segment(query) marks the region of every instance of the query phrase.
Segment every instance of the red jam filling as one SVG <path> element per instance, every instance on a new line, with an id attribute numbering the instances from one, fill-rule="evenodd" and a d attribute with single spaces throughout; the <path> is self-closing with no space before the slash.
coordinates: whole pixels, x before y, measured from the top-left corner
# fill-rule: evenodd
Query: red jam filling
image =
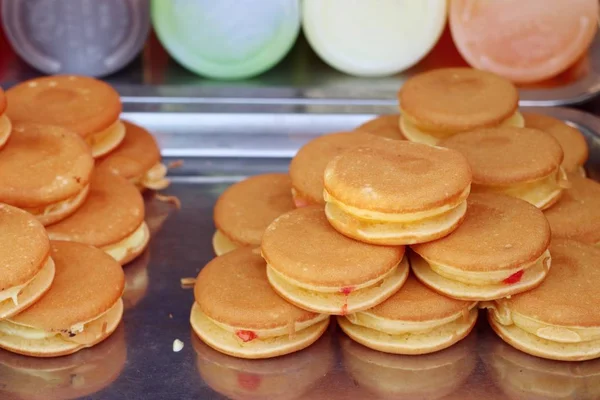
<path id="1" fill-rule="evenodd" d="M 521 279 L 524 273 L 524 270 L 521 270 L 513 274 L 507 278 L 503 281 L 506 284 L 511 284 L 518 283 Z"/>
<path id="2" fill-rule="evenodd" d="M 297 208 L 301 208 L 310 205 L 308 201 L 304 199 L 300 198 L 294 198 L 293 200 L 296 207 Z"/>
<path id="3" fill-rule="evenodd" d="M 341 289 L 340 290 L 341 293 L 345 295 L 349 295 L 350 293 L 354 291 L 354 287 L 350 286 L 348 287 L 344 287 Z"/>
<path id="4" fill-rule="evenodd" d="M 348 305 L 346 304 L 344 304 L 341 309 L 341 315 L 343 316 L 347 315 L 348 311 Z"/>
<path id="5" fill-rule="evenodd" d="M 257 334 L 255 332 L 247 330 L 239 330 L 234 333 L 244 342 L 248 342 L 253 340 L 257 338 Z"/>
<path id="6" fill-rule="evenodd" d="M 254 391 L 259 388 L 262 378 L 258 375 L 243 373 L 239 373 L 237 378 L 239 387 L 249 391 Z"/>

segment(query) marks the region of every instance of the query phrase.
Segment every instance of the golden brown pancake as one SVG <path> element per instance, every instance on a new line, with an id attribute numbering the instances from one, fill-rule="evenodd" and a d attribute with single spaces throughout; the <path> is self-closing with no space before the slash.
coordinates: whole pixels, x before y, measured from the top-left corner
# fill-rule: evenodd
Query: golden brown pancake
<path id="1" fill-rule="evenodd" d="M 324 179 L 324 196 L 327 203 L 326 214 L 331 224 L 340 232 L 355 239 L 373 244 L 392 245 L 411 244 L 433 240 L 446 235 L 458 226 L 466 210 L 466 199 L 470 191 L 471 171 L 466 159 L 457 151 L 405 141 L 381 139 L 372 146 L 350 149 L 335 157 L 326 167 Z"/>
<path id="2" fill-rule="evenodd" d="M 46 359 L 27 357 L 4 351 L 0 352 L 0 384 L 6 392 L 24 399 L 39 400 L 56 400 L 73 399 L 91 395 L 105 388 L 117 379 L 124 368 L 127 356 L 124 327 L 120 325 L 108 339 L 93 347 L 68 356 Z"/>
<path id="3" fill-rule="evenodd" d="M 0 150 L 5 145 L 8 140 L 10 136 L 12 131 L 11 122 L 9 118 L 5 115 L 6 105 L 7 107 L 6 97 L 2 88 L 0 86 Z"/>
<path id="4" fill-rule="evenodd" d="M 0 347 L 15 353 L 37 357 L 54 357 L 70 354 L 103 341 L 116 329 L 122 317 L 123 305 L 121 298 L 124 285 L 124 274 L 118 263 L 101 251 L 91 246 L 72 242 L 55 241 L 51 242 L 51 256 L 55 263 L 56 273 L 50 290 L 32 306 L 14 316 L 0 322 Z"/>
<path id="5" fill-rule="evenodd" d="M 361 311 L 338 318 L 338 322 L 343 331 L 351 338 L 365 346 L 386 353 L 411 355 L 432 353 L 449 347 L 466 337 L 471 331 L 476 323 L 478 311 L 476 307 L 476 302 L 452 299 L 439 294 L 425 286 L 411 275 L 401 289 L 385 301 L 370 309 Z"/>
<path id="6" fill-rule="evenodd" d="M 415 245 L 411 248 L 419 255 L 411 258 L 411 265 L 416 275 L 424 284 L 445 295 L 455 298 L 467 300 L 490 300 L 516 294 L 536 286 L 544 279 L 550 266 L 550 255 L 548 251 L 551 235 L 548 222 L 540 210 L 525 201 L 501 194 L 479 193 L 469 196 L 466 216 L 462 224 L 450 235 L 432 242 Z"/>
<path id="7" fill-rule="evenodd" d="M 65 240 L 88 244 L 102 249 L 123 265 L 134 259 L 145 250 L 148 244 L 150 235 L 144 219 L 144 204 L 142 196 L 135 186 L 124 178 L 105 170 L 96 170 L 91 179 L 90 192 L 86 201 L 74 214 L 56 224 L 46 227 L 50 238 L 54 240 Z"/>
<path id="8" fill-rule="evenodd" d="M 229 187 L 218 199 L 214 208 L 214 221 L 217 231 L 213 240 L 213 247 L 217 256 L 239 247 L 249 246 L 256 247 L 260 245 L 262 236 L 266 228 L 274 219 L 287 212 L 294 209 L 294 204 L 291 192 L 291 182 L 288 174 L 272 173 L 250 177 Z"/>
<path id="9" fill-rule="evenodd" d="M 0 203 L 0 319 L 11 317 L 20 312 L 35 302 L 50 288 L 55 274 L 55 266 L 50 254 L 50 243 L 43 226 L 31 215 L 19 209 Z"/>
<path id="10" fill-rule="evenodd" d="M 303 398 L 307 391 L 333 367 L 334 355 L 331 345 L 331 336 L 326 332 L 320 339 L 307 349 L 291 354 L 267 360 L 247 360 L 233 357 L 217 352 L 198 339 L 196 335 L 192 334 L 192 344 L 197 355 L 196 365 L 203 381 L 214 390 L 231 399 L 249 399 L 270 398 L 288 400 Z"/>
<path id="11" fill-rule="evenodd" d="M 499 192 L 523 199 L 542 209 L 548 208 L 560 198 L 567 178 L 561 167 L 563 152 L 559 142 L 549 134 L 539 130 L 530 128 L 498 127 L 500 128 L 481 129 L 459 134 L 442 141 L 440 145 L 461 152 L 468 160 L 473 172 L 473 192 Z"/>
<path id="12" fill-rule="evenodd" d="M 522 118 L 518 112 L 518 92 L 515 86 L 508 80 L 487 72 L 468 68 L 442 68 L 419 74 L 406 81 L 398 94 L 402 116 L 401 123 L 403 133 L 407 139 L 434 145 L 442 139 L 458 133 L 478 128 L 492 127 L 505 124 L 523 126 Z"/>
<path id="13" fill-rule="evenodd" d="M 549 222 L 552 231 L 553 237 L 568 238 L 591 244 L 600 244 L 600 184 L 590 179 L 584 178 L 576 174 L 569 174 L 569 180 L 571 187 L 565 190 L 559 201 L 552 207 L 544 212 Z"/>
<path id="14" fill-rule="evenodd" d="M 192 310 L 190 320 L 193 329 L 202 341 L 216 350 L 235 357 L 253 359 L 274 357 L 295 352 L 311 345 L 325 332 L 329 323 L 329 316 L 303 310 L 285 301 L 270 287 L 267 278 L 265 262 L 256 251 L 250 248 L 240 248 L 214 259 L 205 266 L 197 277 L 194 290 L 195 300 Z"/>
<path id="15" fill-rule="evenodd" d="M 587 361 L 575 364 L 543 359 L 526 354 L 517 350 L 497 338 L 491 340 L 490 351 L 482 354 L 484 363 L 491 376 L 494 383 L 501 388 L 508 397 L 515 400 L 556 399 L 597 399 L 600 395 L 600 360 Z"/>
<path id="16" fill-rule="evenodd" d="M 298 152 L 291 162 L 289 170 L 293 188 L 292 193 L 297 207 L 301 207 L 314 204 L 324 204 L 323 195 L 323 175 L 326 167 L 329 161 L 347 149 L 362 146 L 367 146 L 375 141 L 378 141 L 378 137 L 374 135 L 370 135 L 363 132 L 341 132 L 323 135 L 305 144 Z"/>
<path id="17" fill-rule="evenodd" d="M 343 315 L 372 307 L 388 298 L 402 286 L 408 274 L 408 266 L 406 261 L 402 262 L 404 254 L 404 247 L 376 246 L 356 241 L 337 232 L 328 222 L 321 206 L 309 206 L 289 212 L 276 219 L 265 231 L 262 242 L 262 254 L 267 263 L 267 275 L 272 286 L 281 296 L 300 307 L 316 312 Z"/>
<path id="18" fill-rule="evenodd" d="M 600 255 L 599 248 L 571 240 L 554 239 L 550 248 L 552 256 L 552 267 L 545 280 L 536 289 L 485 305 L 489 310 L 489 322 L 498 335 L 509 344 L 524 352 L 538 357 L 566 361 L 578 361 L 600 358 L 600 315 L 597 311 L 597 306 L 600 302 L 600 293 L 597 287 L 600 280 L 600 270 L 597 265 Z"/>
<path id="19" fill-rule="evenodd" d="M 370 120 L 357 127 L 356 130 L 366 132 L 375 135 L 390 138 L 388 139 L 406 140 L 399 126 L 400 114 L 390 114 L 388 115 L 381 115 Z"/>
<path id="20" fill-rule="evenodd" d="M 39 77 L 14 86 L 6 92 L 8 104 L 6 113 L 13 122 L 32 122 L 42 124 L 61 126 L 82 136 L 92 148 L 92 154 L 97 157 L 107 154 L 119 145 L 125 135 L 125 129 L 119 119 L 122 107 L 119 95 L 111 86 L 99 80 L 90 77 L 70 75 Z"/>
<path id="21" fill-rule="evenodd" d="M 141 190 L 149 189 L 154 190 L 162 190 L 169 186 L 170 182 L 165 178 L 167 171 L 167 167 L 161 163 L 161 157 L 160 150 L 156 141 L 152 134 L 142 127 L 127 121 L 123 121 L 125 128 L 125 137 L 119 146 L 107 155 L 101 158 L 98 163 L 98 168 L 107 168 L 112 172 L 117 174 L 129 180 L 133 183 Z"/>
<path id="22" fill-rule="evenodd" d="M 0 201 L 23 209 L 33 214 L 45 225 L 57 222 L 67 217 L 77 210 L 85 200 L 94 163 L 88 147 L 80 137 L 59 127 L 27 123 L 14 123 L 11 139 L 0 153 Z"/>
<path id="23" fill-rule="evenodd" d="M 365 388 L 377 398 L 388 399 L 406 398 L 411 399 L 438 399 L 458 389 L 467 379 L 477 364 L 476 341 L 474 334 L 447 349 L 434 353 L 417 357 L 387 354 L 370 349 L 344 336 L 340 337 L 340 341 L 344 365 L 348 372 L 361 388 Z"/>
<path id="24" fill-rule="evenodd" d="M 585 174 L 583 167 L 588 158 L 589 152 L 587 143 L 582 133 L 575 128 L 560 120 L 550 116 L 534 113 L 524 112 L 525 126 L 527 127 L 541 130 L 550 134 L 557 140 L 563 149 L 564 155 L 562 166 L 567 173 L 581 173 Z"/>

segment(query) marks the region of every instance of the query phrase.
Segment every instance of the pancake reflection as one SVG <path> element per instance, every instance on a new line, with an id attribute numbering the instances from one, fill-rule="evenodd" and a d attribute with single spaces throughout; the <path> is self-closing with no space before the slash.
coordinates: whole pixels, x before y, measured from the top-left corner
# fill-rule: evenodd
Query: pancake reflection
<path id="1" fill-rule="evenodd" d="M 0 350 L 0 398 L 5 399 L 17 398 L 27 400 L 45 400 L 72 399 L 90 395 L 104 389 L 117 379 L 124 368 L 127 357 L 126 343 L 123 324 L 121 324 L 113 334 L 100 344 L 68 356 L 44 359 L 23 356 Z"/>
<path id="2" fill-rule="evenodd" d="M 508 398 L 516 400 L 527 399 L 566 399 L 589 400 L 600 398 L 600 359 L 582 362 L 566 362 L 543 359 L 532 356 L 515 349 L 498 338 L 490 338 L 490 352 L 482 355 L 485 366 L 494 383 L 503 391 Z"/>
<path id="3" fill-rule="evenodd" d="M 145 220 L 149 228 L 151 236 L 153 236 L 159 232 L 171 213 L 172 212 L 177 209 L 175 205 L 168 202 L 159 200 L 157 197 L 157 193 L 153 191 L 149 191 L 143 194 L 145 209 Z"/>
<path id="4" fill-rule="evenodd" d="M 124 304 L 124 309 L 127 310 L 136 306 L 145 296 L 147 292 L 149 283 L 148 268 L 151 259 L 149 246 L 140 256 L 124 266 L 125 282 L 125 287 L 122 297 Z"/>
<path id="5" fill-rule="evenodd" d="M 198 339 L 192 331 L 192 344 L 197 354 L 197 368 L 204 382 L 217 392 L 236 400 L 260 399 L 289 400 L 304 398 L 307 391 L 329 372 L 333 365 L 334 357 L 331 342 L 331 336 L 328 331 L 313 345 L 301 351 L 285 356 L 261 360 L 248 360 L 231 357 L 217 352 Z"/>
<path id="6" fill-rule="evenodd" d="M 433 400 L 439 399 L 452 393 L 461 387 L 469 377 L 477 364 L 476 341 L 476 336 L 473 332 L 468 337 L 449 348 L 432 354 L 414 356 L 389 354 L 372 350 L 356 342 L 345 336 L 340 336 L 340 343 L 345 367 L 351 377 L 363 388 L 377 398 L 388 399 L 404 398 Z"/>

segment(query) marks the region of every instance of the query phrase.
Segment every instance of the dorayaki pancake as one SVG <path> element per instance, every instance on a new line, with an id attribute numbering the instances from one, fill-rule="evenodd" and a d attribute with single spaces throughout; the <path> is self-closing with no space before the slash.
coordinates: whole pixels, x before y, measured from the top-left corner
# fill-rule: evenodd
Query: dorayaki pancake
<path id="1" fill-rule="evenodd" d="M 246 179 L 231 186 L 219 197 L 214 208 L 214 221 L 217 231 L 213 239 L 213 248 L 218 256 L 239 247 L 249 246 L 256 247 L 260 245 L 262 236 L 266 228 L 274 219 L 287 212 L 294 209 L 294 204 L 291 192 L 291 181 L 287 174 L 274 173 L 254 176 Z"/>
<path id="2" fill-rule="evenodd" d="M 409 244 L 429 241 L 446 235 L 456 228 L 464 216 L 466 209 L 466 199 L 470 191 L 471 171 L 466 159 L 457 151 L 405 141 L 381 139 L 377 146 L 350 149 L 337 156 L 327 165 L 324 176 L 324 196 L 326 203 L 326 214 L 331 224 L 340 232 L 355 239 L 374 244 L 395 245 Z"/>
<path id="3" fill-rule="evenodd" d="M 356 130 L 361 131 L 375 135 L 385 137 L 392 139 L 404 140 L 405 138 L 399 126 L 400 114 L 390 114 L 388 115 L 382 115 L 368 121 L 356 128 Z"/>
<path id="4" fill-rule="evenodd" d="M 340 132 L 323 135 L 307 143 L 302 147 L 291 161 L 289 171 L 293 187 L 292 192 L 297 207 L 301 207 L 313 204 L 324 204 L 323 195 L 323 175 L 328 162 L 345 150 L 356 147 L 367 146 L 378 140 L 377 136 L 367 134 L 363 132 Z"/>
<path id="5" fill-rule="evenodd" d="M 124 292 L 122 296 L 125 311 L 126 310 L 133 308 L 146 296 L 149 284 L 148 267 L 151 259 L 149 247 L 140 256 L 130 263 L 127 266 L 124 270 L 125 276 L 125 285 Z"/>
<path id="6" fill-rule="evenodd" d="M 50 254 L 50 243 L 43 226 L 31 215 L 19 209 L 0 203 L 0 319 L 7 318 L 20 312 L 35 302 L 50 288 L 55 274 L 55 266 Z"/>
<path id="7" fill-rule="evenodd" d="M 541 130 L 550 134 L 557 140 L 563 149 L 564 155 L 562 166 L 567 173 L 579 173 L 585 176 L 585 171 L 583 167 L 588 158 L 589 152 L 587 143 L 585 138 L 581 132 L 563 121 L 547 115 L 525 112 L 523 114 L 526 127 Z"/>
<path id="8" fill-rule="evenodd" d="M 552 207 L 544 212 L 552 231 L 553 237 L 567 238 L 576 240 L 590 244 L 600 244 L 600 185 L 598 182 L 582 177 L 577 174 L 569 174 L 569 180 L 571 187 L 565 190 L 559 201 Z"/>
<path id="9" fill-rule="evenodd" d="M 9 319 L 0 321 L 0 347 L 15 353 L 37 357 L 54 357 L 70 354 L 103 341 L 117 328 L 123 313 L 123 304 L 121 298 L 124 286 L 124 276 L 120 265 L 100 250 L 91 246 L 72 242 L 51 241 L 51 256 L 55 263 L 56 272 L 52 286 L 43 297 L 30 307 Z"/>
<path id="10" fill-rule="evenodd" d="M 60 127 L 27 123 L 14 123 L 11 139 L 0 153 L 0 201 L 23 209 L 33 214 L 45 225 L 51 224 L 67 217 L 80 207 L 87 195 L 94 162 L 88 147 L 80 137 Z"/>
<path id="11" fill-rule="evenodd" d="M 149 241 L 150 236 L 147 225 L 144 221 L 144 204 L 142 196 L 135 186 L 124 178 L 105 170 L 96 170 L 92 177 L 88 198 L 82 206 L 72 216 L 46 228 L 52 240 L 65 240 L 88 244 L 100 248 L 110 255 L 122 265 L 132 260 L 144 251 Z"/>
<path id="12" fill-rule="evenodd" d="M 125 329 L 120 324 L 113 334 L 107 339 L 98 345 L 75 354 L 62 357 L 42 359 L 22 356 L 5 351 L 0 352 L 0 385 L 6 392 L 24 399 L 37 400 L 57 400 L 74 399 L 88 396 L 105 388 L 117 379 L 123 370 L 127 357 L 127 351 L 125 337 Z"/>
<path id="13" fill-rule="evenodd" d="M 529 354 L 544 358 L 567 361 L 581 361 L 600 357 L 600 314 L 597 310 L 600 303 L 600 292 L 597 287 L 600 280 L 600 270 L 597 265 L 600 255 L 599 248 L 571 240 L 554 239 L 550 248 L 553 260 L 552 268 L 543 282 L 533 290 L 485 305 L 489 310 L 489 320 L 492 327 L 503 340 L 514 347 Z"/>
<path id="14" fill-rule="evenodd" d="M 446 348 L 465 338 L 475 326 L 478 312 L 475 301 L 456 300 L 443 296 L 428 288 L 410 275 L 406 282 L 401 289 L 382 303 L 370 309 L 338 318 L 338 322 L 343 331 L 351 338 L 365 346 L 382 352 L 408 355 L 432 353 Z"/>
<path id="15" fill-rule="evenodd" d="M 398 95 L 401 109 L 401 128 L 404 135 L 408 140 L 434 145 L 442 139 L 458 133 L 478 128 L 492 127 L 502 125 L 523 126 L 523 120 L 518 111 L 518 91 L 510 81 L 490 73 L 468 68 L 443 68 L 419 74 L 406 81 L 400 90 Z"/>
<path id="16" fill-rule="evenodd" d="M 202 341 L 211 347 L 223 353 L 236 357 L 253 359 L 274 357 L 295 352 L 311 345 L 325 332 L 329 323 L 329 316 L 303 310 L 285 301 L 270 287 L 267 278 L 265 262 L 258 253 L 257 249 L 241 248 L 214 259 L 205 266 L 197 277 L 194 290 L 195 300 L 192 310 L 190 320 L 193 329 Z"/>
<path id="17" fill-rule="evenodd" d="M 7 107 L 6 97 L 2 88 L 0 86 L 0 149 L 5 145 L 9 138 L 11 134 L 12 129 L 12 125 L 10 119 L 5 115 L 6 105 Z"/>
<path id="18" fill-rule="evenodd" d="M 161 157 L 160 150 L 156 141 L 152 135 L 145 129 L 140 126 L 127 121 L 122 121 L 125 127 L 125 137 L 119 146 L 108 154 L 100 159 L 98 163 L 98 168 L 107 168 L 111 171 L 129 180 L 133 183 L 141 190 L 149 189 L 154 190 L 162 190 L 169 186 L 170 182 L 165 177 L 167 173 L 167 167 L 161 163 Z"/>
<path id="19" fill-rule="evenodd" d="M 462 224 L 451 234 L 435 241 L 411 246 L 418 255 L 411 259 L 411 265 L 417 277 L 426 285 L 439 292 L 451 297 L 466 300 L 489 300 L 509 296 L 535 287 L 544 279 L 550 267 L 551 259 L 548 249 L 551 237 L 550 227 L 543 213 L 532 205 L 522 200 L 505 195 L 489 193 L 480 193 L 469 196 L 466 216 Z"/>
<path id="20" fill-rule="evenodd" d="M 307 391 L 332 368 L 334 361 L 334 355 L 331 345 L 331 337 L 327 332 L 317 341 L 313 345 L 302 351 L 268 360 L 249 360 L 232 357 L 215 351 L 198 339 L 196 335 L 192 334 L 192 344 L 197 355 L 196 365 L 203 381 L 215 391 L 231 399 L 274 399 L 289 400 L 303 398 Z"/>
<path id="21" fill-rule="evenodd" d="M 460 152 L 467 158 L 473 172 L 473 192 L 499 192 L 523 199 L 542 209 L 548 208 L 558 200 L 566 184 L 567 178 L 561 166 L 563 159 L 563 152 L 559 142 L 546 132 L 530 128 L 499 127 L 499 128 L 481 129 L 459 134 L 442 141 L 440 145 Z"/>
<path id="22" fill-rule="evenodd" d="M 482 354 L 484 363 L 495 384 L 500 387 L 509 398 L 514 400 L 557 399 L 596 399 L 600 397 L 600 360 L 596 360 L 574 364 L 557 361 L 543 359 L 520 352 L 499 339 L 491 339 L 490 351 Z"/>
<path id="23" fill-rule="evenodd" d="M 125 136 L 125 128 L 119 119 L 122 107 L 119 95 L 111 86 L 99 80 L 90 77 L 70 75 L 42 77 L 23 82 L 6 91 L 6 95 L 8 103 L 6 114 L 14 122 L 32 122 L 44 124 L 61 126 L 82 136 L 91 147 L 94 158 L 107 154 L 119 145 Z"/>
<path id="24" fill-rule="evenodd" d="M 403 259 L 405 247 L 377 246 L 356 241 L 337 232 L 328 222 L 321 206 L 309 206 L 289 212 L 276 219 L 265 231 L 262 242 L 262 255 L 267 263 L 267 275 L 272 286 L 283 297 L 300 307 L 317 312 L 340 315 L 351 313 L 372 307 L 388 298 L 402 286 L 408 274 L 408 263 Z"/>
<path id="25" fill-rule="evenodd" d="M 344 366 L 357 384 L 380 398 L 387 399 L 438 399 L 458 389 L 467 379 L 477 364 L 476 335 L 471 335 L 449 348 L 432 354 L 422 355 L 418 357 L 388 354 L 370 349 L 344 336 L 340 337 L 341 346 Z"/>

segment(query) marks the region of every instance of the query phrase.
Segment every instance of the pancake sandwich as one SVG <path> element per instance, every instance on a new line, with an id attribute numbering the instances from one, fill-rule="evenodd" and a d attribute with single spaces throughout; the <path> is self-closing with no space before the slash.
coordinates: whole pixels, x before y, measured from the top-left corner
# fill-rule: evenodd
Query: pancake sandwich
<path id="1" fill-rule="evenodd" d="M 466 210 L 466 200 L 470 192 L 471 180 L 471 170 L 465 158 L 457 151 L 404 141 L 380 139 L 376 146 L 356 148 L 348 150 L 333 159 L 327 166 L 324 177 L 324 194 L 327 218 L 334 228 L 345 235 L 364 242 L 383 245 L 403 245 L 430 241 L 444 236 L 455 230 L 464 217 Z"/>
<path id="2" fill-rule="evenodd" d="M 263 256 L 267 263 L 267 276 L 275 291 L 287 300 L 300 307 L 314 312 L 338 315 L 344 315 L 370 308 L 380 303 L 399 290 L 407 278 L 409 269 L 408 263 L 404 256 L 404 246 L 378 246 L 360 242 L 347 237 L 336 231 L 329 223 L 321 206 L 308 206 L 282 215 L 273 222 L 264 233 L 261 247 Z"/>
<path id="3" fill-rule="evenodd" d="M 540 284 L 546 276 L 551 265 L 551 256 L 548 249 L 551 237 L 550 228 L 546 219 L 541 211 L 525 201 L 504 195 L 494 194 L 474 194 L 469 197 L 466 218 L 459 228 L 449 235 L 439 240 L 412 246 L 411 266 L 418 279 L 431 288 L 449 297 L 466 300 L 489 300 L 505 297 L 531 289 Z"/>
<path id="4" fill-rule="evenodd" d="M 20 313 L 0 322 L 0 348 L 16 353 L 36 357 L 55 357 L 74 353 L 84 348 L 92 346 L 106 339 L 115 331 L 121 320 L 123 312 L 123 303 L 121 299 L 124 286 L 124 276 L 121 266 L 100 250 L 91 246 L 71 242 L 51 241 L 51 256 L 55 263 L 56 273 L 50 290 L 33 305 Z"/>
<path id="5" fill-rule="evenodd" d="M 400 127 L 407 140 L 432 145 L 436 145 L 442 140 L 458 133 L 480 128 L 503 126 L 524 127 L 524 120 L 518 109 L 518 91 L 510 81 L 488 72 L 467 68 L 442 68 L 419 74 L 407 80 L 399 91 L 399 99 L 401 112 Z"/>
<path id="6" fill-rule="evenodd" d="M 355 129 L 358 131 L 363 131 L 378 136 L 385 137 L 391 139 L 404 140 L 406 139 L 401 130 L 399 124 L 400 118 L 400 114 L 389 114 L 376 117 L 364 123 Z"/>
<path id="7" fill-rule="evenodd" d="M 326 330 L 329 323 L 329 315 L 315 313 L 301 309 L 285 301 L 270 286 L 267 278 L 265 262 L 254 248 L 240 248 L 214 259 L 205 266 L 197 277 L 194 289 L 195 302 L 192 308 L 190 319 L 193 330 L 204 343 L 218 351 L 235 357 L 253 359 L 268 358 L 292 353 L 305 348 L 317 341 Z"/>
<path id="8" fill-rule="evenodd" d="M 272 173 L 250 177 L 227 188 L 218 199 L 214 208 L 214 222 L 217 229 L 213 237 L 213 249 L 217 255 L 221 255 L 236 248 L 248 246 L 255 247 L 260 246 L 262 235 L 269 224 L 279 216 L 295 208 L 291 190 L 291 182 L 288 174 Z"/>
<path id="9" fill-rule="evenodd" d="M 11 134 L 12 130 L 12 125 L 10 120 L 5 114 L 7 103 L 5 94 L 2 88 L 0 86 L 0 150 L 5 145 L 9 138 Z"/>

